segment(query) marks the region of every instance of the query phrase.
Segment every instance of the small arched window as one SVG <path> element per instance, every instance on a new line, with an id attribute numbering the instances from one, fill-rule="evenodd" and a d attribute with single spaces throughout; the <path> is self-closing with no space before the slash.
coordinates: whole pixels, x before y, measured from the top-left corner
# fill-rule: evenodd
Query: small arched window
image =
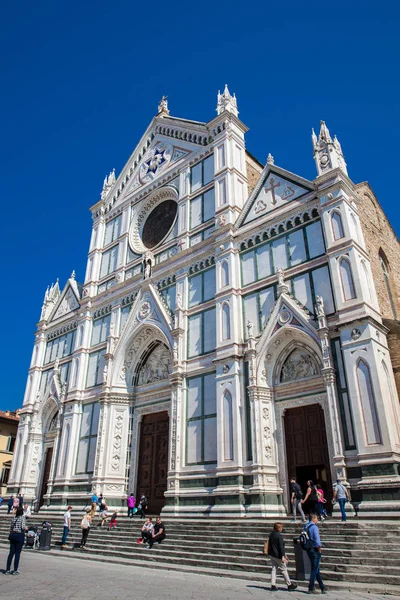
<path id="1" fill-rule="evenodd" d="M 356 218 L 354 214 L 352 213 L 351 212 L 351 217 L 353 224 L 355 236 L 356 241 L 360 244 L 361 243 L 360 239 L 359 230 L 359 226 Z"/>
<path id="2" fill-rule="evenodd" d="M 339 267 L 340 275 L 342 286 L 344 300 L 347 301 L 356 298 L 354 283 L 352 273 L 350 261 L 346 258 L 342 258 L 339 262 Z"/>
<path id="3" fill-rule="evenodd" d="M 357 378 L 359 394 L 361 405 L 367 444 L 381 444 L 381 437 L 375 398 L 369 366 L 364 360 L 360 359 L 357 364 Z"/>
<path id="4" fill-rule="evenodd" d="M 372 302 L 372 295 L 371 291 L 370 282 L 369 272 L 365 261 L 363 259 L 361 262 L 363 270 L 366 286 L 367 296 L 367 300 L 371 302 Z"/>
<path id="5" fill-rule="evenodd" d="M 395 305 L 391 287 L 389 265 L 385 254 L 381 248 L 379 254 L 379 258 L 382 271 L 389 300 L 394 318 L 398 319 L 397 318 L 397 311 Z"/>
<path id="6" fill-rule="evenodd" d="M 334 239 L 337 240 L 344 237 L 344 232 L 343 228 L 342 219 L 340 213 L 336 211 L 332 212 L 331 220 L 333 235 Z"/>
<path id="7" fill-rule="evenodd" d="M 231 338 L 230 316 L 230 310 L 229 305 L 228 303 L 224 303 L 222 307 L 222 338 L 223 340 L 227 340 Z"/>
<path id="8" fill-rule="evenodd" d="M 221 287 L 225 287 L 229 285 L 229 267 L 228 263 L 225 259 L 221 264 Z"/>
<path id="9" fill-rule="evenodd" d="M 73 383 L 72 387 L 75 388 L 76 388 L 78 380 L 79 364 L 79 358 L 76 358 L 74 362 L 74 370 L 73 379 Z"/>

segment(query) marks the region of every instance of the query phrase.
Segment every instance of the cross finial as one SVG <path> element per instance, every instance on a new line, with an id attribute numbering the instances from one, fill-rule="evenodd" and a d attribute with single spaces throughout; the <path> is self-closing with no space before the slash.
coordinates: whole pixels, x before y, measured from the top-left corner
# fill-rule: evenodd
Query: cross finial
<path id="1" fill-rule="evenodd" d="M 267 164 L 273 165 L 274 163 L 274 157 L 270 154 L 272 153 L 269 153 L 267 159 Z"/>
<path id="2" fill-rule="evenodd" d="M 75 279 L 76 277 L 76 275 L 75 270 L 73 270 L 70 276 L 70 279 Z"/>

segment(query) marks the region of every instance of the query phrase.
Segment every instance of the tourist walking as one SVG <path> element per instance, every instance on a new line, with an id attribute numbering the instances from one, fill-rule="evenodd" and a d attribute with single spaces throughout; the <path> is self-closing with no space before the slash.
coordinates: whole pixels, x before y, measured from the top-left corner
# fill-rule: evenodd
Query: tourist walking
<path id="1" fill-rule="evenodd" d="M 20 503 L 18 495 L 13 498 L 13 503 L 12 507 L 14 517 L 16 513 L 16 510 L 20 507 Z"/>
<path id="2" fill-rule="evenodd" d="M 80 548 L 83 549 L 87 550 L 86 546 L 87 540 L 92 522 L 92 515 L 91 517 L 92 510 L 88 508 L 81 522 L 82 538 L 81 537 Z"/>
<path id="3" fill-rule="evenodd" d="M 98 499 L 99 501 L 97 494 L 94 492 L 91 499 L 91 513 L 93 517 L 96 513 L 98 504 Z"/>
<path id="4" fill-rule="evenodd" d="M 143 494 L 142 493 L 139 503 L 138 510 L 140 511 L 140 515 L 144 518 L 146 517 L 146 512 L 148 508 L 148 504 L 147 497 Z"/>
<path id="5" fill-rule="evenodd" d="M 63 529 L 63 533 L 61 545 L 62 549 L 67 547 L 66 543 L 67 539 L 71 526 L 71 514 L 72 506 L 68 506 L 67 510 L 64 515 Z"/>
<path id="6" fill-rule="evenodd" d="M 286 556 L 284 539 L 281 533 L 283 528 L 282 523 L 278 522 L 274 524 L 273 530 L 270 534 L 268 540 L 264 546 L 264 553 L 270 557 L 271 565 L 271 591 L 277 591 L 276 581 L 277 569 L 283 577 L 287 585 L 288 591 L 293 591 L 297 588 L 297 584 L 292 583 L 289 577 L 287 569 L 288 560 Z"/>
<path id="7" fill-rule="evenodd" d="M 14 497 L 15 496 L 11 495 L 8 501 L 7 505 L 8 507 L 7 514 L 11 514 L 10 513 L 13 507 Z"/>
<path id="8" fill-rule="evenodd" d="M 325 507 L 326 502 L 327 502 L 324 496 L 324 491 L 317 483 L 317 490 L 318 502 L 317 506 L 319 518 L 320 521 L 325 521 L 328 517 Z"/>
<path id="9" fill-rule="evenodd" d="M 317 513 L 318 509 L 318 498 L 317 489 L 312 480 L 307 480 L 307 490 L 305 498 L 301 502 L 302 505 L 307 503 L 307 509 L 309 513 Z"/>
<path id="10" fill-rule="evenodd" d="M 133 518 L 134 514 L 134 510 L 136 502 L 135 496 L 134 496 L 132 492 L 127 499 L 128 515 L 129 518 Z"/>
<path id="11" fill-rule="evenodd" d="M 105 498 L 104 498 L 102 493 L 101 492 L 98 499 L 99 511 L 100 512 L 107 510 L 107 507 Z"/>
<path id="12" fill-rule="evenodd" d="M 347 522 L 347 517 L 345 509 L 345 505 L 349 498 L 349 494 L 345 486 L 342 485 L 340 479 L 338 479 L 335 487 L 333 500 L 338 501 L 341 512 L 342 522 Z"/>
<path id="13" fill-rule="evenodd" d="M 297 483 L 295 478 L 291 478 L 290 482 L 291 502 L 292 506 L 293 518 L 291 522 L 296 523 L 296 515 L 298 510 L 304 523 L 307 522 L 302 506 L 301 500 L 303 499 L 303 493 L 299 484 Z"/>
<path id="14" fill-rule="evenodd" d="M 5 575 L 11 574 L 11 565 L 14 557 L 14 568 L 13 575 L 19 575 L 19 566 L 20 556 L 23 546 L 25 538 L 26 522 L 26 518 L 23 511 L 23 507 L 19 506 L 16 510 L 16 514 L 13 518 L 10 529 L 9 539 L 10 545 L 10 549 L 7 561 Z"/>
<path id="15" fill-rule="evenodd" d="M 317 580 L 322 594 L 326 594 L 326 587 L 323 582 L 320 572 L 320 563 L 322 556 L 322 543 L 320 537 L 318 525 L 318 515 L 315 513 L 310 513 L 308 523 L 304 528 L 307 533 L 310 540 L 310 547 L 306 550 L 311 562 L 311 571 L 308 589 L 308 594 L 315 594 L 319 593 L 315 589 L 315 581 Z"/>

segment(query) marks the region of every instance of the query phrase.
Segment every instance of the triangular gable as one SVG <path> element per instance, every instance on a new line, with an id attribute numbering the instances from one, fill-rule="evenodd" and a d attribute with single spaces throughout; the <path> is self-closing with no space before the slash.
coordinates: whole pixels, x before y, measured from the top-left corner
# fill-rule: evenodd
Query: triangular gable
<path id="1" fill-rule="evenodd" d="M 156 116 L 152 120 L 115 182 L 112 186 L 103 191 L 102 198 L 107 207 L 111 208 L 115 204 L 120 204 L 128 195 L 142 187 L 163 176 L 180 162 L 187 158 L 188 154 L 203 152 L 208 143 L 209 133 L 205 123 L 193 121 L 167 116 Z"/>
<path id="2" fill-rule="evenodd" d="M 56 304 L 49 318 L 49 322 L 59 319 L 69 314 L 75 310 L 80 307 L 80 296 L 79 289 L 78 285 L 74 279 L 70 278 L 67 283 Z"/>
<path id="3" fill-rule="evenodd" d="M 132 305 L 131 311 L 123 330 L 114 350 L 114 359 L 112 380 L 113 385 L 122 386 L 130 372 L 134 362 L 140 355 L 143 349 L 147 347 L 149 340 L 154 337 L 154 330 L 157 329 L 172 348 L 173 344 L 173 339 L 171 333 L 173 326 L 173 318 L 171 312 L 166 308 L 160 295 L 156 289 L 150 284 L 145 283 L 141 291 L 140 291 Z"/>
<path id="4" fill-rule="evenodd" d="M 272 337 L 284 328 L 290 327 L 294 327 L 308 333 L 317 343 L 319 339 L 317 335 L 315 327 L 310 318 L 310 315 L 294 297 L 283 291 L 277 300 L 271 312 L 263 331 L 256 344 L 256 349 L 259 356 L 262 356 Z"/>
<path id="5" fill-rule="evenodd" d="M 259 180 L 245 205 L 236 225 L 239 226 L 244 225 L 257 219 L 288 203 L 298 199 L 313 191 L 314 187 L 313 183 L 274 165 L 267 164 L 262 173 Z"/>

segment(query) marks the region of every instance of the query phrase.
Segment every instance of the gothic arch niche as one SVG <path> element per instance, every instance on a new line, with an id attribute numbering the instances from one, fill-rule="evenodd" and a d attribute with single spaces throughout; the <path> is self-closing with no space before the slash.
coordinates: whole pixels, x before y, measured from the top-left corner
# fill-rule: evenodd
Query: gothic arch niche
<path id="1" fill-rule="evenodd" d="M 285 360 L 279 367 L 276 372 L 276 385 L 307 379 L 318 377 L 320 374 L 320 368 L 317 359 L 307 347 L 301 346 L 297 346 L 287 354 Z"/>
<path id="2" fill-rule="evenodd" d="M 167 345 L 159 340 L 153 340 L 142 354 L 136 366 L 132 382 L 133 386 L 138 386 L 165 380 L 168 380 L 171 370 L 171 354 Z"/>
<path id="3" fill-rule="evenodd" d="M 165 330 L 161 328 L 159 323 L 142 323 L 132 322 L 133 312 L 130 316 L 115 350 L 115 357 L 111 369 L 111 385 L 119 389 L 120 393 L 125 393 L 130 395 L 134 393 L 135 381 L 135 376 L 138 370 L 138 363 L 143 359 L 146 352 L 153 343 L 163 344 L 167 348 L 172 349 L 173 343 L 172 337 L 166 325 Z"/>

